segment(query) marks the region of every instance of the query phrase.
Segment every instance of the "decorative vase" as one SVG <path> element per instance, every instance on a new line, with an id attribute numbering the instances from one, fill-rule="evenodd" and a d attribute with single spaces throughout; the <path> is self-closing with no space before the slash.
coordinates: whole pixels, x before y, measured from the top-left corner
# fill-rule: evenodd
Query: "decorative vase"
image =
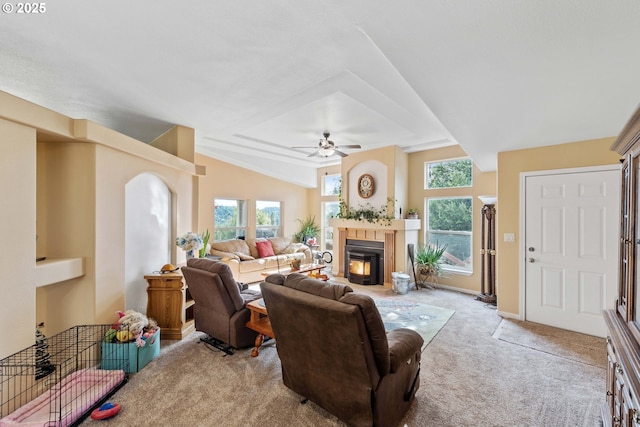
<path id="1" fill-rule="evenodd" d="M 192 250 L 190 250 L 186 252 L 186 257 L 187 261 L 190 259 L 194 258 L 194 251 Z"/>

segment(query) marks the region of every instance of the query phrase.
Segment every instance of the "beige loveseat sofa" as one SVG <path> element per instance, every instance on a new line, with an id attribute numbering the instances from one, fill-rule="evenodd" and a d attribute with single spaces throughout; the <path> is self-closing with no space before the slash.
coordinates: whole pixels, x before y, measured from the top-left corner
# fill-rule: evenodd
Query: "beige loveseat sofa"
<path id="1" fill-rule="evenodd" d="M 311 263 L 312 257 L 310 248 L 302 243 L 293 243 L 290 237 L 274 237 L 265 239 L 249 239 L 245 240 L 237 239 L 211 243 L 210 255 L 221 256 L 221 261 L 229 265 L 235 280 L 247 283 L 257 282 L 264 279 L 262 273 L 276 271 L 280 268 L 288 268 L 292 260 L 299 259 L 302 264 Z M 257 242 L 270 242 L 274 256 L 261 257 L 258 249 Z"/>

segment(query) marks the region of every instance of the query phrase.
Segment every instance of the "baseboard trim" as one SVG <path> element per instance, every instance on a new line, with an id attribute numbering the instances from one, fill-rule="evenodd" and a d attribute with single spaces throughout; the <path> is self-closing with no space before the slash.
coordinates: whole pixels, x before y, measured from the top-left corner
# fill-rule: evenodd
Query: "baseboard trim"
<path id="1" fill-rule="evenodd" d="M 507 318 L 517 320 L 523 320 L 519 314 L 511 313 L 498 310 L 497 313 L 500 316 L 504 318 Z"/>
<path id="2" fill-rule="evenodd" d="M 435 285 L 436 289 L 437 288 L 449 290 L 467 294 L 471 295 L 475 295 L 479 294 L 479 291 L 472 290 L 464 288 L 460 288 L 446 285 L 438 284 Z"/>
<path id="3" fill-rule="evenodd" d="M 462 288 L 439 284 L 435 287 L 438 288 L 458 292 L 467 294 L 472 295 L 477 295 L 481 293 L 478 291 Z M 523 320 L 520 314 L 513 313 L 497 310 L 497 314 L 502 317 L 521 321 Z M 415 282 L 413 285 L 415 286 Z"/>

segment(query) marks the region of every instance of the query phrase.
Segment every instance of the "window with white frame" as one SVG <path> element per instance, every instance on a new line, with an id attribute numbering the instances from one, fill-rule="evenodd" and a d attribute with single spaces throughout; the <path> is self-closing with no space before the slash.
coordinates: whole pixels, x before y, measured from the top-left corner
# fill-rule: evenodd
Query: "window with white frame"
<path id="1" fill-rule="evenodd" d="M 256 238 L 262 238 L 277 237 L 281 235 L 281 202 L 277 201 L 256 201 Z"/>
<path id="2" fill-rule="evenodd" d="M 452 271 L 471 272 L 473 263 L 472 256 L 472 197 L 452 197 L 450 198 L 428 198 L 426 202 L 428 243 L 441 246 L 446 245 L 446 250 L 443 256 L 444 269 Z"/>
<path id="3" fill-rule="evenodd" d="M 340 207 L 338 201 L 332 201 L 328 202 L 322 202 L 322 215 L 323 219 L 322 226 L 322 244 L 323 250 L 328 251 L 333 251 L 334 236 L 334 232 L 333 227 L 330 226 L 329 221 L 331 218 L 336 217 L 339 212 Z"/>
<path id="4" fill-rule="evenodd" d="M 247 219 L 246 204 L 246 200 L 224 199 L 214 199 L 214 225 L 213 240 L 214 242 L 246 237 Z"/>
<path id="5" fill-rule="evenodd" d="M 340 194 L 341 186 L 341 174 L 328 174 L 323 176 L 322 175 L 322 179 L 321 196 L 337 196 Z"/>

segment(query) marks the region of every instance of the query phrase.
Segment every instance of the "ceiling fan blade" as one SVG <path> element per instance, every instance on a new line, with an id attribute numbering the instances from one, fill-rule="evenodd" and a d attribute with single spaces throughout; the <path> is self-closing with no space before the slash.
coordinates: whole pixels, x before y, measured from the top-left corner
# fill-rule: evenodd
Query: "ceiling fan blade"
<path id="1" fill-rule="evenodd" d="M 317 149 L 317 146 L 299 146 L 295 147 L 291 147 L 289 148 L 296 149 Z"/>
<path id="2" fill-rule="evenodd" d="M 346 157 L 349 155 L 338 150 L 335 150 L 334 153 L 335 154 L 339 155 L 341 157 Z"/>
<path id="3" fill-rule="evenodd" d="M 317 155 L 319 155 L 319 151 L 316 151 L 312 153 L 307 156 L 308 157 L 313 157 Z"/>
<path id="4" fill-rule="evenodd" d="M 339 148 L 346 149 L 344 148 L 358 149 L 362 148 L 361 145 L 357 144 L 355 145 L 340 145 Z"/>

